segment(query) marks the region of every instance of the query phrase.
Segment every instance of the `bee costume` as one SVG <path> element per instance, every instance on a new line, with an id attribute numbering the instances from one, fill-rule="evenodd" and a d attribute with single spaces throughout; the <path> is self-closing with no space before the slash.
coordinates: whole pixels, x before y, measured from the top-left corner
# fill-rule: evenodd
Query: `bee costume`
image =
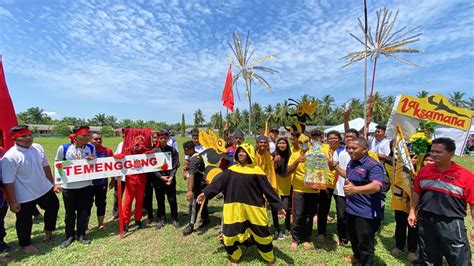
<path id="1" fill-rule="evenodd" d="M 266 262 L 273 262 L 275 259 L 273 251 L 272 236 L 268 228 L 268 222 L 267 211 L 265 207 L 265 201 L 267 200 L 271 206 L 278 210 L 283 208 L 281 201 L 269 183 L 265 174 L 261 168 L 255 165 L 254 147 L 247 143 L 238 146 L 234 156 L 237 163 L 238 161 L 238 152 L 242 149 L 246 152 L 250 161 L 246 166 L 239 163 L 232 165 L 228 170 L 215 177 L 211 183 L 204 191 L 206 198 L 210 199 L 222 192 L 224 196 L 223 219 L 223 241 L 227 252 L 230 256 L 232 260 L 238 261 L 242 255 L 241 245 L 249 246 L 255 243 L 260 254 Z"/>

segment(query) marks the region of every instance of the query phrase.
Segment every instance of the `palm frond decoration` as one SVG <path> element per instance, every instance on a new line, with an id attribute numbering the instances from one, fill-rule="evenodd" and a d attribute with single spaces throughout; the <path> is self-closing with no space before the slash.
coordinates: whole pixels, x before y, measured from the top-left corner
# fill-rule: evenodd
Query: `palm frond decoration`
<path id="1" fill-rule="evenodd" d="M 232 64 L 238 67 L 238 72 L 233 77 L 233 83 L 236 84 L 239 79 L 242 78 L 245 84 L 245 93 L 249 103 L 249 133 L 252 133 L 252 122 L 253 118 L 252 111 L 252 84 L 259 84 L 261 85 L 270 91 L 272 91 L 272 86 L 267 81 L 259 72 L 274 74 L 279 72 L 271 68 L 259 64 L 263 62 L 275 58 L 277 55 L 269 55 L 253 60 L 253 57 L 255 50 L 250 48 L 250 44 L 249 39 L 250 33 L 248 32 L 244 43 L 239 33 L 233 33 L 232 38 L 233 36 L 232 42 L 227 42 L 233 54 L 233 57 L 228 55 L 227 57 Z"/>
<path id="2" fill-rule="evenodd" d="M 365 42 L 353 33 L 349 32 L 349 35 L 355 39 L 359 43 L 363 45 L 364 50 L 360 51 L 350 52 L 346 57 L 340 58 L 349 61 L 342 67 L 345 68 L 361 60 L 369 58 L 373 60 L 373 68 L 372 81 L 368 107 L 366 115 L 366 121 L 370 121 L 371 117 L 373 100 L 373 93 L 375 81 L 375 76 L 378 58 L 383 55 L 414 67 L 417 65 L 406 59 L 400 57 L 395 54 L 404 53 L 419 53 L 420 50 L 405 47 L 408 45 L 414 43 L 420 40 L 421 32 L 419 34 L 420 26 L 407 30 L 407 26 L 394 30 L 395 24 L 399 14 L 399 10 L 394 14 L 386 7 L 376 12 L 377 23 L 374 37 L 371 29 L 367 24 L 363 24 L 360 18 L 358 18 L 358 24 L 364 35 Z M 364 131 L 367 132 L 367 125 Z"/>
<path id="3" fill-rule="evenodd" d="M 397 53 L 419 53 L 420 51 L 416 49 L 404 48 L 407 45 L 416 42 L 420 40 L 421 33 L 416 33 L 421 29 L 420 25 L 409 30 L 408 31 L 406 26 L 393 32 L 393 30 L 400 11 L 396 11 L 395 15 L 386 7 L 383 10 L 376 11 L 377 23 L 374 37 L 372 34 L 372 30 L 369 26 L 368 29 L 367 39 L 368 43 L 367 50 L 351 52 L 346 56 L 341 59 L 348 59 L 348 63 L 343 66 L 344 68 L 363 59 L 368 58 L 376 60 L 381 54 L 412 66 L 417 66 L 413 62 L 396 56 Z M 349 32 L 349 35 L 365 47 L 364 41 L 353 33 Z M 365 36 L 365 27 L 360 18 L 358 18 L 358 24 Z"/>

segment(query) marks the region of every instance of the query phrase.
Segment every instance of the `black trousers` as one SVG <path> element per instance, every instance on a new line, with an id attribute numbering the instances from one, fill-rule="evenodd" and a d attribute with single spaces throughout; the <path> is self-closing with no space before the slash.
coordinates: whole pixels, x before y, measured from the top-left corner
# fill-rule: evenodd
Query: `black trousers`
<path id="1" fill-rule="evenodd" d="M 352 250 L 355 258 L 359 259 L 362 265 L 372 265 L 374 260 L 375 244 L 375 234 L 380 226 L 381 223 L 381 219 L 369 219 L 346 213 L 347 221 L 347 225 L 349 237 L 351 244 Z"/>
<path id="2" fill-rule="evenodd" d="M 309 242 L 311 236 L 313 224 L 313 219 L 317 212 L 318 202 L 319 193 L 311 193 L 293 192 L 293 207 L 294 223 L 292 229 L 292 235 L 293 241 L 299 244 L 305 242 Z"/>
<path id="3" fill-rule="evenodd" d="M 318 217 L 317 224 L 318 231 L 318 235 L 325 235 L 327 226 L 327 217 L 329 213 L 333 191 L 334 190 L 329 188 L 326 190 L 320 190 L 319 195 L 319 202 L 317 217 Z"/>
<path id="4" fill-rule="evenodd" d="M 430 213 L 419 211 L 417 224 L 419 237 L 419 257 L 423 264 L 430 265 L 442 265 L 442 258 L 445 257 L 449 265 L 471 265 L 471 257 L 470 244 L 467 238 L 466 230 L 463 219 L 440 216 Z"/>
<path id="5" fill-rule="evenodd" d="M 154 188 L 152 184 L 152 180 L 157 178 L 154 175 L 149 173 L 147 176 L 147 182 L 145 187 L 145 191 L 143 203 L 143 208 L 147 210 L 148 215 L 148 219 L 153 219 L 153 192 Z"/>
<path id="6" fill-rule="evenodd" d="M 98 217 L 100 216 L 104 216 L 106 211 L 106 201 L 108 185 L 106 184 L 102 184 L 104 185 L 93 185 L 91 191 L 91 199 L 89 205 L 88 216 L 91 216 L 91 213 L 94 202 L 95 203 L 96 209 L 96 213 Z"/>
<path id="7" fill-rule="evenodd" d="M 337 230 L 339 242 L 348 243 L 347 229 L 346 212 L 346 201 L 345 197 L 336 195 L 334 195 L 334 198 L 336 203 L 337 223 Z"/>
<path id="8" fill-rule="evenodd" d="M 8 211 L 8 205 L 5 200 L 3 205 L 0 209 L 0 243 L 4 242 L 4 239 L 6 235 L 5 225 L 5 221 L 4 220 Z M 2 192 L 0 189 L 0 193 Z"/>
<path id="9" fill-rule="evenodd" d="M 92 186 L 85 186 L 87 187 L 76 189 L 62 189 L 62 192 L 65 210 L 65 230 L 66 238 L 78 236 L 78 237 L 82 236 L 86 234 L 86 227 L 87 219 L 89 211 L 89 206 L 91 199 L 92 190 Z M 76 225 L 77 220 L 77 231 L 75 231 Z"/>
<path id="10" fill-rule="evenodd" d="M 174 178 L 173 182 L 169 185 L 164 184 L 161 180 L 152 180 L 152 184 L 155 188 L 155 192 L 158 205 L 157 215 L 159 220 L 163 222 L 166 218 L 165 197 L 166 194 L 170 207 L 171 217 L 174 221 L 178 219 L 178 212 L 176 194 L 176 179 Z"/>
<path id="11" fill-rule="evenodd" d="M 31 238 L 32 226 L 33 222 L 32 217 L 37 204 L 44 210 L 44 230 L 51 231 L 56 230 L 56 223 L 59 207 L 59 201 L 56 195 L 52 189 L 42 196 L 32 201 L 20 204 L 20 211 L 16 215 L 16 231 L 20 246 L 23 247 L 31 245 Z"/>
<path id="12" fill-rule="evenodd" d="M 119 216 L 118 211 L 118 190 L 117 181 L 115 181 L 114 194 L 113 214 L 113 216 L 117 218 Z M 120 181 L 121 183 L 122 196 L 123 198 L 125 187 L 125 181 Z"/>
<path id="13" fill-rule="evenodd" d="M 414 228 L 408 225 L 408 213 L 403 211 L 395 210 L 395 215 L 396 227 L 395 232 L 396 248 L 403 251 L 405 247 L 405 243 L 407 243 L 407 248 L 409 252 L 415 253 L 417 249 L 418 242 L 418 238 L 417 227 Z M 406 234 L 408 230 L 408 235 Z"/>
<path id="14" fill-rule="evenodd" d="M 192 200 L 189 205 L 189 212 L 190 220 L 189 225 L 193 227 L 196 223 L 198 214 L 201 207 L 201 204 L 197 203 L 197 197 L 202 192 L 193 192 L 193 196 Z M 201 221 L 204 221 L 209 220 L 208 204 L 208 200 L 206 200 L 203 205 L 201 215 Z"/>
<path id="15" fill-rule="evenodd" d="M 284 208 L 286 212 L 285 221 L 285 226 L 286 230 L 290 231 L 291 229 L 291 196 L 280 196 L 280 198 L 283 204 Z M 278 216 L 278 210 L 276 210 L 272 208 L 271 210 L 274 227 L 276 230 L 280 230 Z"/>

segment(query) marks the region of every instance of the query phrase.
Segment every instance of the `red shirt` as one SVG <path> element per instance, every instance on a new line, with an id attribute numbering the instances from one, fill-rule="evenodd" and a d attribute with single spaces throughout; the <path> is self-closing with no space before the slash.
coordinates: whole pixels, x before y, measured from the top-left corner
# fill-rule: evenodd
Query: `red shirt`
<path id="1" fill-rule="evenodd" d="M 466 214 L 467 203 L 474 206 L 474 176 L 470 171 L 453 162 L 443 173 L 438 170 L 436 164 L 432 164 L 422 167 L 414 183 L 414 191 L 420 194 L 420 199 L 419 206 L 420 210 L 432 213 L 437 215 L 456 218 L 463 218 Z"/>

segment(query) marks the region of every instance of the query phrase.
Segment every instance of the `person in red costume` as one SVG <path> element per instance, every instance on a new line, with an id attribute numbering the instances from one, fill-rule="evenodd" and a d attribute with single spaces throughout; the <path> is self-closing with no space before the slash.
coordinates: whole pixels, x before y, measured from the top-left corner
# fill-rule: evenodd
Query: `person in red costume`
<path id="1" fill-rule="evenodd" d="M 142 229 L 143 225 L 141 219 L 142 219 L 143 203 L 145 188 L 147 180 L 147 174 L 133 174 L 126 176 L 125 187 L 125 200 L 123 204 L 124 229 L 125 233 L 127 233 L 129 229 L 129 224 L 131 217 L 132 205 L 134 199 L 135 201 L 135 209 L 134 214 L 135 224 L 138 229 Z M 145 154 L 152 152 L 150 148 L 148 147 L 146 134 L 138 134 L 133 137 L 133 145 L 126 147 L 120 155 L 114 157 L 118 158 L 124 155 Z"/>

